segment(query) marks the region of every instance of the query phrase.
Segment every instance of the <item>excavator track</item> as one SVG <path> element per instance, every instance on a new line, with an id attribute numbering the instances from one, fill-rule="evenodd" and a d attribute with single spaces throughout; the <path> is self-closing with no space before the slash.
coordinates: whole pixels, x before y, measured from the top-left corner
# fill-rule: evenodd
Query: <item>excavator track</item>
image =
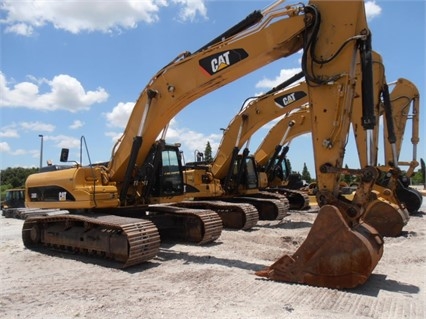
<path id="1" fill-rule="evenodd" d="M 222 220 L 218 214 L 212 210 L 202 209 L 194 209 L 174 206 L 176 203 L 170 204 L 162 204 L 150 205 L 147 217 L 148 219 L 152 220 L 159 230 L 162 238 L 168 238 L 195 243 L 201 245 L 209 243 L 214 241 L 220 237 L 223 227 Z"/>
<path id="2" fill-rule="evenodd" d="M 265 191 L 261 191 L 252 196 L 254 197 L 261 202 L 262 208 L 263 206 L 261 220 L 280 220 L 287 216 L 290 206 L 289 201 L 285 195 L 278 193 L 273 193 Z"/>
<path id="3" fill-rule="evenodd" d="M 289 203 L 289 209 L 292 210 L 304 210 L 309 208 L 310 207 L 309 200 L 309 196 L 304 192 L 296 190 L 280 187 L 271 187 L 264 190 L 266 191 L 274 193 L 278 193 L 283 195 L 288 199 Z"/>
<path id="4" fill-rule="evenodd" d="M 46 249 L 57 250 L 99 257 L 118 263 L 118 268 L 125 268 L 145 262 L 153 258 L 158 254 L 160 246 L 160 236 L 156 227 L 153 223 L 147 220 L 110 215 L 95 216 L 75 215 L 55 215 L 57 216 L 30 217 L 25 220 L 22 230 L 22 236 L 24 244 L 28 249 L 39 251 Z"/>
<path id="5" fill-rule="evenodd" d="M 259 220 L 282 220 L 288 213 L 289 207 L 287 199 L 282 195 L 283 200 L 272 198 L 257 197 L 257 193 L 255 196 L 237 196 L 233 197 L 225 198 L 223 200 L 234 203 L 244 203 L 253 205 L 257 209 L 259 216 Z"/>
<path id="6" fill-rule="evenodd" d="M 174 202 L 173 206 L 201 209 L 207 209 L 215 211 L 220 217 L 225 228 L 248 230 L 255 226 L 259 219 L 259 214 L 255 206 L 246 203 L 242 203 L 236 204 L 228 202 L 217 200 L 218 201 L 212 200 L 192 200 L 190 201 L 186 201 L 175 203 Z"/>

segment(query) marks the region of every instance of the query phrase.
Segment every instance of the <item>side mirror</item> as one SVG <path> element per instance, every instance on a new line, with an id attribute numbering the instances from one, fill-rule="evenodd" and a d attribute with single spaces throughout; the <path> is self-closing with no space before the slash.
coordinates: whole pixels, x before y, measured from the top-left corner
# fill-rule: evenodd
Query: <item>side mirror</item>
<path id="1" fill-rule="evenodd" d="M 60 158 L 60 162 L 68 162 L 69 149 L 65 148 L 64 147 L 61 151 Z"/>

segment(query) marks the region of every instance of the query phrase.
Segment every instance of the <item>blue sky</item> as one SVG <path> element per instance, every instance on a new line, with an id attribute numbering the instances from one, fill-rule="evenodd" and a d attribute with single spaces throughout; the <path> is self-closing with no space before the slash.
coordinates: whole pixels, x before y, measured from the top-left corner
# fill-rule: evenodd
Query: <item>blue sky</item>
<path id="1" fill-rule="evenodd" d="M 2 0 L 0 4 L 0 106 L 1 117 L 0 138 L 0 168 L 15 167 L 38 167 L 40 162 L 41 133 L 43 137 L 43 165 L 48 159 L 58 164 L 61 147 L 70 147 L 70 159 L 79 160 L 79 148 L 81 135 L 85 137 L 92 162 L 109 160 L 113 145 L 124 129 L 131 109 L 140 93 L 154 74 L 183 51 L 195 51 L 254 11 L 263 9 L 274 1 L 231 0 L 215 1 L 198 0 L 82 1 Z M 172 120 L 167 137 L 167 142 L 181 142 L 186 161 L 193 161 L 195 150 L 204 151 L 207 140 L 211 144 L 214 155 L 222 136 L 221 128 L 226 127 L 240 108 L 246 98 L 266 91 L 300 69 L 300 53 L 281 59 L 197 100 L 184 109 Z M 425 5 L 424 1 L 376 1 L 366 1 L 366 9 L 373 38 L 373 49 L 381 54 L 385 64 L 387 81 L 391 82 L 402 76 L 415 83 L 423 98 L 425 93 Z M 308 146 L 310 135 L 292 141 L 289 156 L 294 170 L 301 171 L 305 162 L 312 176 L 314 171 L 313 153 Z M 426 158 L 425 141 L 426 133 L 425 108 L 420 110 L 421 139 L 418 148 L 418 158 Z M 346 154 L 345 163 L 354 168 L 359 167 L 356 150 L 350 140 Z M 412 156 L 410 122 L 400 159 L 410 160 Z M 266 127 L 258 131 L 249 143 L 253 152 L 267 132 Z M 292 5 L 298 1 L 286 1 Z"/>

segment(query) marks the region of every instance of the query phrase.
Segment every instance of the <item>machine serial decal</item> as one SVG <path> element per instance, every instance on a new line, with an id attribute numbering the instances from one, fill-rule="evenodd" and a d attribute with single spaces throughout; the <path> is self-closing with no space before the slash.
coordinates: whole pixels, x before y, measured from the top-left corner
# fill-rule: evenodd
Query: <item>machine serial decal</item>
<path id="1" fill-rule="evenodd" d="M 294 102 L 299 100 L 307 96 L 306 92 L 302 91 L 295 91 L 297 92 L 290 93 L 283 96 L 277 97 L 279 98 L 274 99 L 276 105 L 283 108 L 293 103 Z"/>
<path id="2" fill-rule="evenodd" d="M 66 201 L 66 196 L 67 192 L 59 192 L 58 197 L 59 201 Z"/>
<path id="3" fill-rule="evenodd" d="M 210 75 L 212 75 L 230 66 L 239 62 L 248 57 L 248 53 L 243 49 L 235 49 L 233 50 L 223 51 L 213 55 L 207 57 L 200 60 L 199 63 L 202 69 Z"/>

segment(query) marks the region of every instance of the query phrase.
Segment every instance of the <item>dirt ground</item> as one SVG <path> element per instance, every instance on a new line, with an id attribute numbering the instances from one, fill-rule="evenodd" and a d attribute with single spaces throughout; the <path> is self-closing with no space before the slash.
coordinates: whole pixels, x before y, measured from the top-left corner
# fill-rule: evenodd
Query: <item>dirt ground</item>
<path id="1" fill-rule="evenodd" d="M 315 209 L 307 211 L 292 211 L 281 221 L 261 221 L 250 231 L 223 230 L 221 237 L 214 243 L 206 246 L 189 245 L 169 242 L 162 244 L 159 255 L 148 263 L 125 270 L 108 268 L 71 255 L 64 254 L 57 256 L 43 254 L 25 249 L 21 240 L 22 220 L 0 217 L 0 318 L 9 318 L 206 318 L 387 318 L 426 318 L 426 203 L 425 199 L 420 212 L 412 217 L 404 229 L 403 235 L 397 238 L 385 238 L 384 255 L 367 282 L 360 287 L 349 290 L 337 290 L 269 281 L 255 276 L 254 272 L 270 264 L 284 254 L 293 254 L 305 238 L 317 214 Z"/>

